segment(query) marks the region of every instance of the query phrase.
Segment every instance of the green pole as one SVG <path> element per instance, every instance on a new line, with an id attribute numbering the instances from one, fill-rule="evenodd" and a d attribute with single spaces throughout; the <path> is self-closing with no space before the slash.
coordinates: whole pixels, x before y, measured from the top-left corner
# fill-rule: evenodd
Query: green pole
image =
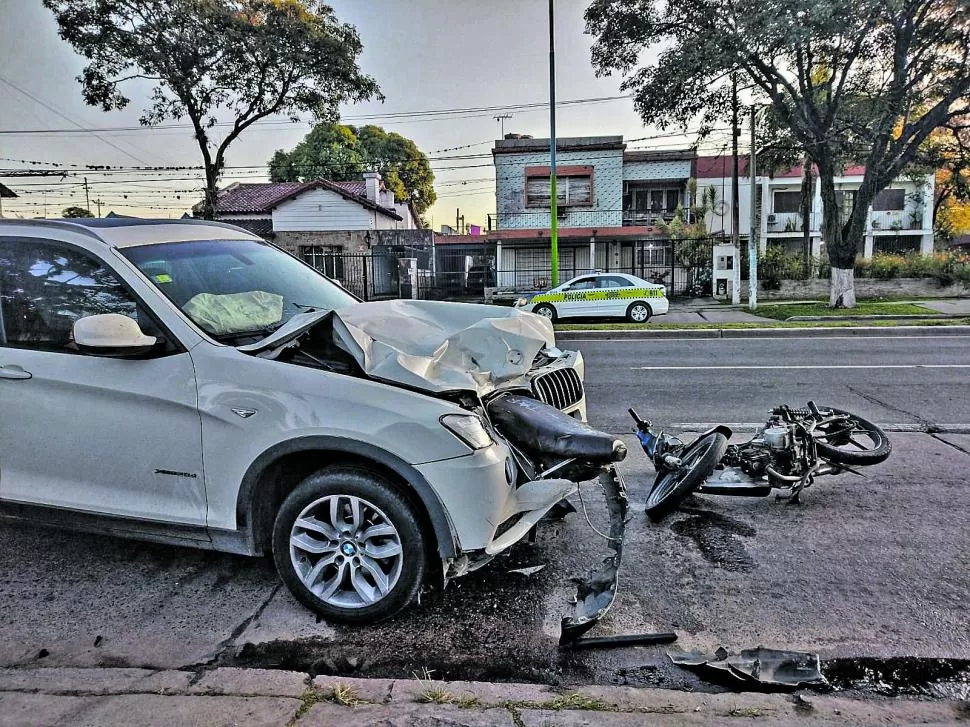
<path id="1" fill-rule="evenodd" d="M 555 56 L 554 5 L 554 0 L 549 0 L 550 72 L 550 211 L 551 272 L 552 288 L 559 285 L 558 234 L 557 174 L 556 157 L 556 89 Z"/>

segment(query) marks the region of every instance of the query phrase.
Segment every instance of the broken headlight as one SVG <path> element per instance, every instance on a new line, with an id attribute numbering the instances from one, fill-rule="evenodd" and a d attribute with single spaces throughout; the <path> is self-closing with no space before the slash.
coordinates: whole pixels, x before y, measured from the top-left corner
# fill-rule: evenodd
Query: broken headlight
<path id="1" fill-rule="evenodd" d="M 483 449 L 491 446 L 494 442 L 478 416 L 471 414 L 450 414 L 442 416 L 439 420 L 443 426 L 473 450 Z"/>

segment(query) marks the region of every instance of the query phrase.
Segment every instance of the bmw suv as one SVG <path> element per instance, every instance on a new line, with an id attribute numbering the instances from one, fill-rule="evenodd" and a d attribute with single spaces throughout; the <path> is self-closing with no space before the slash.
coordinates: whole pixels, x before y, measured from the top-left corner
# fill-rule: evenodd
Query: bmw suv
<path id="1" fill-rule="evenodd" d="M 424 301 L 360 302 L 337 284 L 294 257 L 235 226 L 215 222 L 116 219 L 73 221 L 0 221 L 0 515 L 104 533 L 250 555 L 272 554 L 283 581 L 303 604 L 332 620 L 365 622 L 387 617 L 410 603 L 427 581 L 464 574 L 521 539 L 566 493 L 562 480 L 541 480 L 524 489 L 513 447 L 490 425 L 480 406 L 482 399 L 508 389 L 534 397 L 582 421 L 585 417 L 582 356 L 556 348 L 550 322 L 538 316 L 508 308 Z"/>

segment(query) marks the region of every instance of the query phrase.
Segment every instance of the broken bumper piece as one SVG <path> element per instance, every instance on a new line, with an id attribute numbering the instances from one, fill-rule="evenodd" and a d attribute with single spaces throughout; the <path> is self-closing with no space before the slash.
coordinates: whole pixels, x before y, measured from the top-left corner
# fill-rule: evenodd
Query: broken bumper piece
<path id="1" fill-rule="evenodd" d="M 573 614 L 562 619 L 560 645 L 565 646 L 573 644 L 606 614 L 614 602 L 617 588 L 618 575 L 622 553 L 628 502 L 625 485 L 615 466 L 611 466 L 598 477 L 604 491 L 610 521 L 608 544 L 609 553 L 599 568 L 579 583 Z"/>

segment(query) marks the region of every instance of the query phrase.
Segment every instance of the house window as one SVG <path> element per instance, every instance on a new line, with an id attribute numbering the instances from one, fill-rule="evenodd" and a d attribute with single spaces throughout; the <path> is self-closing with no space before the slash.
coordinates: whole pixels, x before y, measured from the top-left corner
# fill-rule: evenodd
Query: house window
<path id="1" fill-rule="evenodd" d="M 557 206 L 588 206 L 592 204 L 592 179 L 590 175 L 557 177 Z M 526 188 L 526 204 L 530 207 L 549 207 L 551 203 L 550 182 L 549 177 L 528 177 Z"/>
<path id="2" fill-rule="evenodd" d="M 873 202 L 872 207 L 873 211 L 903 211 L 905 204 L 905 193 L 903 189 L 885 189 L 877 194 Z"/>
<path id="3" fill-rule="evenodd" d="M 642 213 L 665 214 L 673 214 L 680 203 L 680 190 L 676 188 L 667 188 L 651 189 L 634 189 L 632 193 L 633 211 Z"/>
<path id="4" fill-rule="evenodd" d="M 773 197 L 773 213 L 796 213 L 800 211 L 801 191 L 775 191 Z"/>
<path id="5" fill-rule="evenodd" d="M 344 279 L 344 247 L 338 246 L 300 246 L 300 256 L 302 260 L 329 277 L 340 280 Z"/>

